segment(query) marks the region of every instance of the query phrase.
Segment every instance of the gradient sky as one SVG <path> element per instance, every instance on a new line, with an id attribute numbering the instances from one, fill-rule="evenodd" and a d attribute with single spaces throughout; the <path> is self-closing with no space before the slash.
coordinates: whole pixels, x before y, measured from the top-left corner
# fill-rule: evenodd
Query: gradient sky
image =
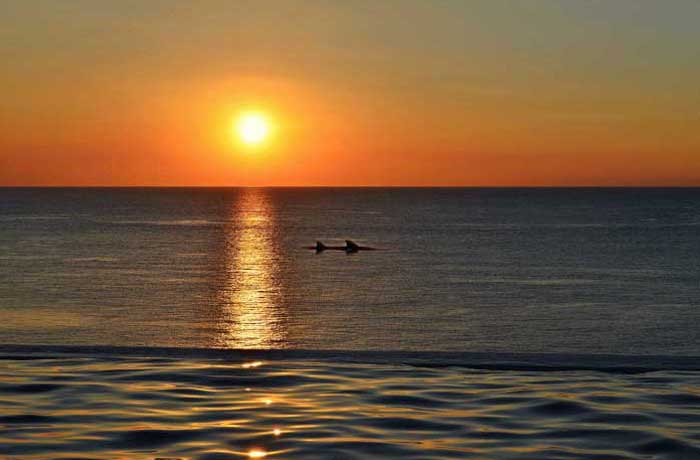
<path id="1" fill-rule="evenodd" d="M 0 185 L 700 185 L 700 1 L 544 1 L 411 1 L 280 1 L 3 0 L 0 4 Z M 253 153 L 232 140 L 231 122 L 242 109 L 264 110 L 276 123 L 272 142 Z"/>

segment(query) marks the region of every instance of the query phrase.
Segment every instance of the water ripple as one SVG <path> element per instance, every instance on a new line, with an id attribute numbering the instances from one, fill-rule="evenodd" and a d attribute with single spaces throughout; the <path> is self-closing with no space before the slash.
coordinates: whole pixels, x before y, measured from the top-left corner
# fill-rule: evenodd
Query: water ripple
<path id="1" fill-rule="evenodd" d="M 8 353 L 0 358 L 0 457 L 4 459 L 80 459 L 101 458 L 211 460 L 254 458 L 303 459 L 462 459 L 679 459 L 700 458 L 700 372 L 666 370 L 634 374 L 579 371 L 484 370 L 455 367 L 431 368 L 383 363 L 365 364 L 302 359 L 252 361 L 239 359 L 83 356 L 38 356 L 33 359 Z"/>

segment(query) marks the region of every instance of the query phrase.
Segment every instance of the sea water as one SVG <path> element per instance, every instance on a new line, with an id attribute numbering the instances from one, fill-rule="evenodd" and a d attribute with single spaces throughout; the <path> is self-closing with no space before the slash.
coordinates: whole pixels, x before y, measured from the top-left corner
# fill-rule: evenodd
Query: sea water
<path id="1" fill-rule="evenodd" d="M 38 189 L 0 189 L 0 414 L 0 457 L 18 459 L 71 458 L 174 458 L 207 460 L 262 456 L 277 458 L 549 458 L 700 458 L 700 308 L 700 189 L 416 189 L 394 188 L 328 189 Z M 344 246 L 346 238 L 380 250 L 352 253 L 310 250 L 316 241 Z"/>
<path id="2" fill-rule="evenodd" d="M 20 344 L 65 344 L 195 347 L 374 350 L 490 351 L 700 355 L 700 189 L 319 189 L 0 189 L 0 342 Z M 343 246 L 345 238 L 383 250 L 350 254 L 335 250 L 322 253 L 303 248 L 319 241 Z"/>

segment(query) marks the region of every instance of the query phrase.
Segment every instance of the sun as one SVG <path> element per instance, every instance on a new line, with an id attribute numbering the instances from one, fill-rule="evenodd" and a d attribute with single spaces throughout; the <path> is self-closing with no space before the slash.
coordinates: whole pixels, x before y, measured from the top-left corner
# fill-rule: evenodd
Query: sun
<path id="1" fill-rule="evenodd" d="M 270 123 L 268 119 L 264 114 L 257 112 L 248 112 L 241 114 L 235 123 L 235 133 L 242 143 L 249 146 L 256 146 L 265 142 L 269 136 L 270 132 Z"/>

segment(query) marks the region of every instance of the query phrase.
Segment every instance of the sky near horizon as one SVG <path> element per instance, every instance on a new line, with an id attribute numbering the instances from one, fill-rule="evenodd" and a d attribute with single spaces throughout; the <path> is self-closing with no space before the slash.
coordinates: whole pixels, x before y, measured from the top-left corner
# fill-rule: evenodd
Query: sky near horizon
<path id="1" fill-rule="evenodd" d="M 700 1 L 550 1 L 430 1 L 408 0 L 364 1 L 190 1 L 4 0 L 0 5 L 0 185 L 464 185 L 468 186 L 549 185 L 700 185 Z M 253 149 L 236 141 L 232 126 L 238 114 L 251 109 L 265 114 L 272 123 L 271 137 Z"/>

